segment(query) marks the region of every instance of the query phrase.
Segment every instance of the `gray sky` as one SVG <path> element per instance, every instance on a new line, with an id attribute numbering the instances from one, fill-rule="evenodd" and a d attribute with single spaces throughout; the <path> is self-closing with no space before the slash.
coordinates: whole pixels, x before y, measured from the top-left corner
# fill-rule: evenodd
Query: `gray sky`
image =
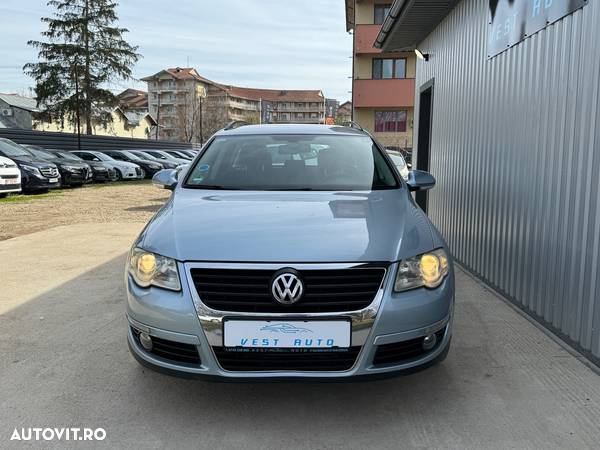
<path id="1" fill-rule="evenodd" d="M 188 65 L 195 67 L 201 75 L 219 82 L 241 86 L 282 89 L 322 89 L 327 97 L 343 101 L 349 98 L 351 67 L 352 38 L 345 31 L 344 0 L 119 0 L 120 25 L 131 30 L 126 39 L 133 45 L 138 45 L 143 58 L 134 69 L 134 77 L 139 78 L 158 72 L 162 68 Z M 37 60 L 36 52 L 25 44 L 28 40 L 41 38 L 39 34 L 44 28 L 39 18 L 50 13 L 45 0 L 0 0 L 0 92 L 14 92 L 27 94 L 33 82 L 21 72 L 23 64 Z M 146 84 L 132 81 L 111 86 L 116 90 L 129 86 L 144 88 Z"/>

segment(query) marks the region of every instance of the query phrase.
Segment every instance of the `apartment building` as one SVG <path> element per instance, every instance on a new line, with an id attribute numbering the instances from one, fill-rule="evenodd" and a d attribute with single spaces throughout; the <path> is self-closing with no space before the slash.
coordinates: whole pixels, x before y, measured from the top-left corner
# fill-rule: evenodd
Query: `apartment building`
<path id="1" fill-rule="evenodd" d="M 382 25 L 390 10 L 391 0 L 387 2 L 380 0 L 346 0 L 346 30 L 353 33 L 353 68 L 352 113 L 353 120 L 372 133 L 384 146 L 412 151 L 413 141 L 413 129 L 416 57 L 413 52 L 383 52 L 373 46 Z"/>
<path id="2" fill-rule="evenodd" d="M 216 131 L 232 121 L 241 120 L 253 123 L 325 123 L 325 98 L 321 90 L 280 90 L 247 88 L 219 83 L 200 76 L 194 68 L 171 68 L 142 79 L 148 83 L 149 110 L 159 123 L 157 132 L 159 138 L 192 142 L 203 142 Z"/>

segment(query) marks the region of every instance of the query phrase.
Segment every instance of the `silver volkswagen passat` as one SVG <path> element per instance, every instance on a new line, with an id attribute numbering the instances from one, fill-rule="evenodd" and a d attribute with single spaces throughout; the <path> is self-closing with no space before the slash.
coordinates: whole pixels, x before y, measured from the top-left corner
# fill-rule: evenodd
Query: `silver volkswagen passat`
<path id="1" fill-rule="evenodd" d="M 128 341 L 132 354 L 143 365 L 173 375 L 235 379 L 278 378 L 354 378 L 408 373 L 444 360 L 450 347 L 454 297 L 453 262 L 443 239 L 413 199 L 411 191 L 432 188 L 436 180 L 426 172 L 412 171 L 404 182 L 383 149 L 369 134 L 356 127 L 312 125 L 230 126 L 215 134 L 190 166 L 182 170 L 165 170 L 155 174 L 154 183 L 173 191 L 172 196 L 141 233 L 130 251 L 126 270 Z"/>

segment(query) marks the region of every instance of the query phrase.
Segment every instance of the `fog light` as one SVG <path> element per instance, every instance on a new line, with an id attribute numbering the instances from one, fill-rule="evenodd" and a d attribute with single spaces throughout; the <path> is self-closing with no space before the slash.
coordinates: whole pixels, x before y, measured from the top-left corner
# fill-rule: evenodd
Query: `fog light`
<path id="1" fill-rule="evenodd" d="M 426 336 L 423 340 L 423 344 L 422 345 L 423 349 L 427 351 L 430 350 L 436 345 L 437 341 L 437 337 L 435 334 L 431 334 Z"/>
<path id="2" fill-rule="evenodd" d="M 152 339 L 151 338 L 147 333 L 143 332 L 142 331 L 139 335 L 139 339 L 142 347 L 147 351 L 151 351 L 153 347 Z"/>

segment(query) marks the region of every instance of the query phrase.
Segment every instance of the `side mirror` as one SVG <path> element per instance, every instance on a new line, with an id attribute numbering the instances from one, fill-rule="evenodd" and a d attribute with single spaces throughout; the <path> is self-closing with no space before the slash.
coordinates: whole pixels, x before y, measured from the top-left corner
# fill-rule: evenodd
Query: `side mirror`
<path id="1" fill-rule="evenodd" d="M 155 186 L 165 189 L 174 190 L 178 182 L 178 175 L 177 170 L 171 169 L 165 169 L 156 173 L 153 177 L 152 181 Z"/>
<path id="2" fill-rule="evenodd" d="M 436 182 L 435 178 L 429 173 L 424 171 L 417 170 L 413 170 L 409 172 L 407 184 L 410 191 L 414 191 L 427 190 L 432 188 L 435 186 Z"/>

